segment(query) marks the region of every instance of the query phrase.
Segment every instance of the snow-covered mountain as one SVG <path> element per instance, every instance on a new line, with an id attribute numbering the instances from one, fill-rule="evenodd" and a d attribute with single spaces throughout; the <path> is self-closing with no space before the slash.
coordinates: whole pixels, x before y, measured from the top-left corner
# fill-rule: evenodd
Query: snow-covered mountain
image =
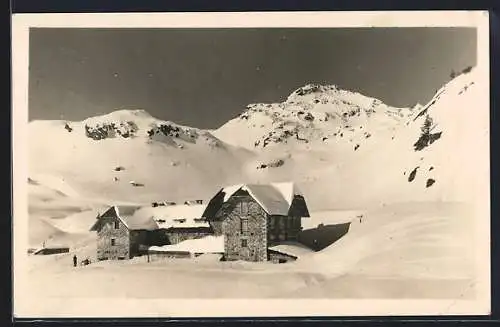
<path id="1" fill-rule="evenodd" d="M 378 100 L 331 86 L 308 85 L 292 93 L 285 102 L 277 104 L 263 104 L 251 105 L 242 115 L 230 121 L 214 132 L 218 138 L 256 151 L 259 155 L 246 163 L 245 172 L 254 179 L 260 181 L 278 181 L 290 179 L 298 183 L 309 198 L 309 203 L 315 208 L 363 208 L 368 206 L 401 201 L 468 200 L 471 181 L 463 178 L 473 176 L 477 166 L 466 156 L 475 150 L 474 142 L 487 145 L 487 134 L 477 134 L 480 130 L 487 131 L 489 126 L 475 126 L 489 121 L 478 115 L 488 114 L 483 110 L 472 115 L 472 111 L 481 95 L 478 91 L 476 70 L 472 70 L 456 77 L 440 89 L 429 103 L 408 108 L 392 108 Z M 428 136 L 422 138 L 422 130 L 426 118 L 430 123 Z"/>
<path id="2" fill-rule="evenodd" d="M 134 202 L 163 200 L 167 197 L 174 201 L 179 199 L 197 197 L 200 193 L 212 191 L 213 185 L 238 174 L 242 161 L 251 156 L 250 152 L 224 143 L 208 132 L 153 118 L 147 112 L 140 110 L 129 111 L 121 110 L 103 116 L 93 117 L 80 122 L 50 121 L 34 121 L 29 124 L 30 142 L 30 179 L 40 182 L 50 176 L 50 186 L 54 185 L 54 179 L 60 178 L 78 194 L 86 197 Z"/>
<path id="3" fill-rule="evenodd" d="M 248 105 L 247 110 L 236 118 L 229 121 L 214 132 L 216 136 L 238 146 L 249 148 L 264 148 L 287 143 L 306 144 L 321 142 L 351 143 L 354 147 L 356 143 L 362 142 L 373 134 L 382 131 L 393 130 L 412 113 L 412 108 L 398 108 L 387 106 L 379 100 L 358 93 L 340 89 L 333 85 L 327 86 L 309 84 L 296 90 L 282 103 L 265 104 L 261 103 Z"/>
<path id="4" fill-rule="evenodd" d="M 486 188 L 484 177 L 488 175 L 489 132 L 488 101 L 482 92 L 488 87 L 481 84 L 475 69 L 470 72 L 459 75 L 438 90 L 430 102 L 416 111 L 407 124 L 408 128 L 406 132 L 412 137 L 414 151 L 407 156 L 412 161 L 406 172 L 406 177 L 417 185 L 425 185 L 432 193 L 432 199 L 436 199 L 448 201 L 475 201 L 474 197 L 479 195 L 484 197 Z M 428 133 L 423 133 L 427 126 Z"/>
<path id="5" fill-rule="evenodd" d="M 311 210 L 358 209 L 396 202 L 447 200 L 469 200 L 477 165 L 468 155 L 477 149 L 477 144 L 488 145 L 487 134 L 488 126 L 477 126 L 489 120 L 477 116 L 487 114 L 473 108 L 481 96 L 475 69 L 455 78 L 441 88 L 429 103 L 408 108 L 396 108 L 386 105 L 379 100 L 332 86 L 307 85 L 295 91 L 282 103 L 250 105 L 241 115 L 211 132 L 156 119 L 143 110 L 119 110 L 103 116 L 92 117 L 80 122 L 52 121 L 34 121 L 29 124 L 29 140 L 30 213 L 47 212 L 45 208 L 56 202 L 58 209 L 45 217 L 58 217 L 96 209 L 111 202 L 142 203 L 210 198 L 219 188 L 231 184 L 294 181 L 304 193 Z"/>

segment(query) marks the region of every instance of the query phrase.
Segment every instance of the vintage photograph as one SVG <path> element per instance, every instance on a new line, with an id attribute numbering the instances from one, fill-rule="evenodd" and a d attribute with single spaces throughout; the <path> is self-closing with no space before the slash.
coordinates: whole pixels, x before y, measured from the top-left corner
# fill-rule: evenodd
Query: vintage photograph
<path id="1" fill-rule="evenodd" d="M 207 14 L 77 15 L 21 15 L 13 18 L 14 122 L 14 256 L 15 314 L 30 316 L 188 316 L 279 315 L 448 314 L 489 314 L 489 92 L 488 15 L 482 12 L 452 12 L 439 18 L 429 13 L 380 13 L 372 18 L 357 13 L 293 14 Z"/>

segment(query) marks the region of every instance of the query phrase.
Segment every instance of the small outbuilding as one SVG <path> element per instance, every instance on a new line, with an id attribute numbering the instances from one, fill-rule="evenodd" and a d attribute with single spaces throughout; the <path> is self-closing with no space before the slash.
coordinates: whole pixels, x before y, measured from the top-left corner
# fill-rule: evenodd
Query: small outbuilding
<path id="1" fill-rule="evenodd" d="M 43 247 L 39 249 L 34 250 L 32 253 L 35 255 L 48 255 L 57 254 L 68 253 L 69 251 L 69 247 L 65 246 L 54 246 L 56 245 L 53 246 Z"/>

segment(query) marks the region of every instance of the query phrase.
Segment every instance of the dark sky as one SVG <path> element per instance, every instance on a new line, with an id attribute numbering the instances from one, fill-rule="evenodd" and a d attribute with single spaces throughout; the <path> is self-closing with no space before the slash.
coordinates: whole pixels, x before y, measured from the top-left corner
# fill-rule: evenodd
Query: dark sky
<path id="1" fill-rule="evenodd" d="M 155 117 L 201 128 L 215 128 L 242 112 L 249 103 L 282 101 L 295 89 L 308 83 L 336 84 L 340 87 L 378 98 L 392 106 L 412 106 L 418 102 L 425 103 L 449 78 L 450 72 L 476 64 L 476 30 L 470 28 L 358 28 L 311 29 L 31 29 L 30 39 L 29 119 L 55 119 L 78 120 L 119 109 L 144 109 Z"/>

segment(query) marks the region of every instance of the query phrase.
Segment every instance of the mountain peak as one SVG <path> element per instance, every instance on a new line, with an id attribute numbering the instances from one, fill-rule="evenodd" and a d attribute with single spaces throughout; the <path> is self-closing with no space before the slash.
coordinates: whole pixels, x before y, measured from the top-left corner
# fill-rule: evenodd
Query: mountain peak
<path id="1" fill-rule="evenodd" d="M 378 121 L 385 126 L 393 126 L 410 114 L 411 108 L 395 108 L 384 104 L 381 100 L 352 91 L 344 90 L 335 85 L 322 85 L 309 83 L 292 92 L 283 103 L 261 103 L 248 105 L 246 110 L 236 118 L 228 122 L 216 131 L 215 135 L 236 145 L 248 148 L 263 147 L 279 143 L 306 143 L 319 141 L 323 143 L 327 140 L 338 137 L 343 138 L 345 134 L 349 134 L 348 140 L 354 140 L 353 130 L 359 131 L 365 139 L 371 133 L 365 129 L 370 125 L 377 126 L 371 122 Z M 241 139 L 236 140 L 234 135 L 241 135 Z M 248 131 L 245 135 L 241 134 L 242 129 Z"/>
<path id="2" fill-rule="evenodd" d="M 108 121 L 123 121 L 141 119 L 149 119 L 147 120 L 156 119 L 145 110 L 141 109 L 118 109 L 109 113 L 96 116 L 87 118 L 83 121 L 95 120 Z"/>
<path id="3" fill-rule="evenodd" d="M 290 96 L 296 95 L 301 96 L 303 96 L 309 94 L 322 92 L 330 90 L 338 90 L 337 86 L 335 85 L 322 85 L 313 83 L 309 83 L 295 90 Z"/>

